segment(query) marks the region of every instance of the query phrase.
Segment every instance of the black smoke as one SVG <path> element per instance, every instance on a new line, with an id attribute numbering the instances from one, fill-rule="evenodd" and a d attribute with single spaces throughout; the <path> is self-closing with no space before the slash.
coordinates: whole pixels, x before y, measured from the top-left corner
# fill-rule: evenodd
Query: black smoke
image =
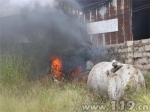
<path id="1" fill-rule="evenodd" d="M 35 67 L 35 71 L 37 67 L 39 71 L 44 71 L 50 64 L 50 56 L 52 55 L 56 55 L 62 59 L 63 60 L 64 72 L 65 74 L 69 74 L 74 67 L 74 66 L 78 66 L 81 65 L 85 71 L 85 69 L 86 61 L 90 59 L 90 46 L 89 42 L 90 42 L 88 34 L 86 30 L 86 25 L 82 22 L 78 21 L 78 17 L 77 16 L 73 14 L 63 10 L 63 9 L 59 7 L 39 6 L 41 5 L 36 3 L 36 4 L 35 8 L 29 11 L 29 9 L 28 11 L 29 6 L 25 6 L 21 8 L 21 13 L 19 14 L 9 16 L 5 17 L 1 17 L 0 21 L 1 35 L 1 50 L 2 52 L 6 50 L 6 48 L 8 49 L 12 49 L 12 45 L 14 45 L 21 46 L 26 54 L 28 53 L 32 53 L 34 54 L 34 58 L 36 59 L 38 63 Z M 77 3 L 73 1 L 74 2 L 68 1 L 70 2 L 65 2 L 72 5 L 72 7 L 80 7 Z M 17 51 L 19 47 L 17 47 L 12 50 Z"/>

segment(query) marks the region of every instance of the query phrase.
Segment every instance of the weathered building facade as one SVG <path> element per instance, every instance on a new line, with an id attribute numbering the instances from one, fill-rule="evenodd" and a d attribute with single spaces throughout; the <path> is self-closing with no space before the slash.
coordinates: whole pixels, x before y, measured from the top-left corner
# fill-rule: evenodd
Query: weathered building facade
<path id="1" fill-rule="evenodd" d="M 148 0 L 141 1 L 127 0 L 75 0 L 78 1 L 80 5 L 81 3 L 81 9 L 74 8 L 70 6 L 65 6 L 62 1 L 66 0 L 62 0 L 58 3 L 60 3 L 60 7 L 64 9 L 64 10 L 68 10 L 72 13 L 78 15 L 79 20 L 87 23 L 88 21 L 88 31 L 90 35 L 91 41 L 91 43 L 95 46 L 102 46 L 116 44 L 123 43 L 127 41 L 137 40 L 146 39 L 150 38 L 150 30 L 149 26 L 150 17 L 147 15 L 150 15 L 150 1 Z"/>
<path id="2" fill-rule="evenodd" d="M 132 31 L 132 27 L 131 10 L 131 0 L 108 0 L 104 2 L 102 2 L 90 10 L 83 13 L 80 17 L 80 19 L 88 20 L 89 24 L 88 24 L 92 31 L 90 31 L 91 39 L 92 44 L 95 46 L 104 45 L 102 46 L 113 44 L 123 43 L 126 41 L 128 41 L 133 40 Z M 97 30 L 99 31 L 94 31 L 92 30 Z M 96 25 L 93 24 L 98 24 Z M 98 25 L 99 24 L 101 25 Z"/>

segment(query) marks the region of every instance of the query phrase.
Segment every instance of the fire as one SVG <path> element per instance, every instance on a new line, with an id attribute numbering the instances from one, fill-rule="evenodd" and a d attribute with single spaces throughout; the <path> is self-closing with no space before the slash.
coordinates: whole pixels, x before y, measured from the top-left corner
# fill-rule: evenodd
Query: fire
<path id="1" fill-rule="evenodd" d="M 73 76 L 82 72 L 82 66 L 77 66 L 73 72 L 72 71 L 70 75 Z"/>
<path id="2" fill-rule="evenodd" d="M 55 55 L 53 55 L 50 57 L 51 63 L 52 61 L 51 66 L 51 75 L 55 77 L 60 81 L 62 81 L 62 70 L 63 72 L 62 60 L 58 57 Z"/>

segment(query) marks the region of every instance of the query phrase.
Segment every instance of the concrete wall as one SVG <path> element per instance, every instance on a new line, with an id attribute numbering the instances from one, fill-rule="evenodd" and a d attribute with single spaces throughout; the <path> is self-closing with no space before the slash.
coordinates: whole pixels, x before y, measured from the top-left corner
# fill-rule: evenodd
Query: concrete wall
<path id="1" fill-rule="evenodd" d="M 103 50 L 106 50 L 106 48 L 108 52 L 107 53 L 107 57 L 109 57 L 110 58 L 115 56 L 117 60 L 123 63 L 130 64 L 132 64 L 139 68 L 142 72 L 144 74 L 148 73 L 149 71 L 150 73 L 150 39 L 145 39 L 141 40 L 135 41 L 130 41 L 124 42 L 126 43 L 112 45 L 106 46 L 105 47 Z"/>

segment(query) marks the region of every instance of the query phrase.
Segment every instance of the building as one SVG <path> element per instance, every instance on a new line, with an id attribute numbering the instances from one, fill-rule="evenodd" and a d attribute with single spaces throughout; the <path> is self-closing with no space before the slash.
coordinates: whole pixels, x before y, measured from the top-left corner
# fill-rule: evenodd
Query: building
<path id="1" fill-rule="evenodd" d="M 64 0 L 58 0 L 59 2 L 60 7 L 67 10 L 67 8 L 69 12 L 72 11 L 72 13 L 76 14 L 79 16 L 79 20 L 84 21 L 82 22 L 88 21 L 88 31 L 90 35 L 92 44 L 95 46 L 116 44 L 123 43 L 127 41 L 145 39 L 150 38 L 150 16 L 149 18 L 150 12 L 150 1 L 148 0 L 141 1 L 129 0 L 77 0 L 81 6 L 82 9 L 72 9 L 68 6 L 65 6 Z"/>
<path id="2" fill-rule="evenodd" d="M 100 54 L 99 55 L 103 54 L 107 52 L 106 58 L 107 56 L 110 60 L 114 58 L 123 63 L 126 63 L 134 65 L 141 70 L 143 74 L 150 72 L 150 18 L 150 0 L 77 0 L 81 6 L 82 9 L 71 9 L 72 13 L 78 15 L 79 20 L 83 22 L 87 23 L 89 35 L 90 35 L 92 45 L 95 47 Z M 62 8 L 66 7 L 61 0 L 60 4 Z M 102 58 L 99 56 L 94 58 L 98 60 L 98 62 L 100 61 L 99 57 Z M 102 51 L 101 48 L 105 48 Z M 100 47 L 103 46 L 105 47 Z"/>

